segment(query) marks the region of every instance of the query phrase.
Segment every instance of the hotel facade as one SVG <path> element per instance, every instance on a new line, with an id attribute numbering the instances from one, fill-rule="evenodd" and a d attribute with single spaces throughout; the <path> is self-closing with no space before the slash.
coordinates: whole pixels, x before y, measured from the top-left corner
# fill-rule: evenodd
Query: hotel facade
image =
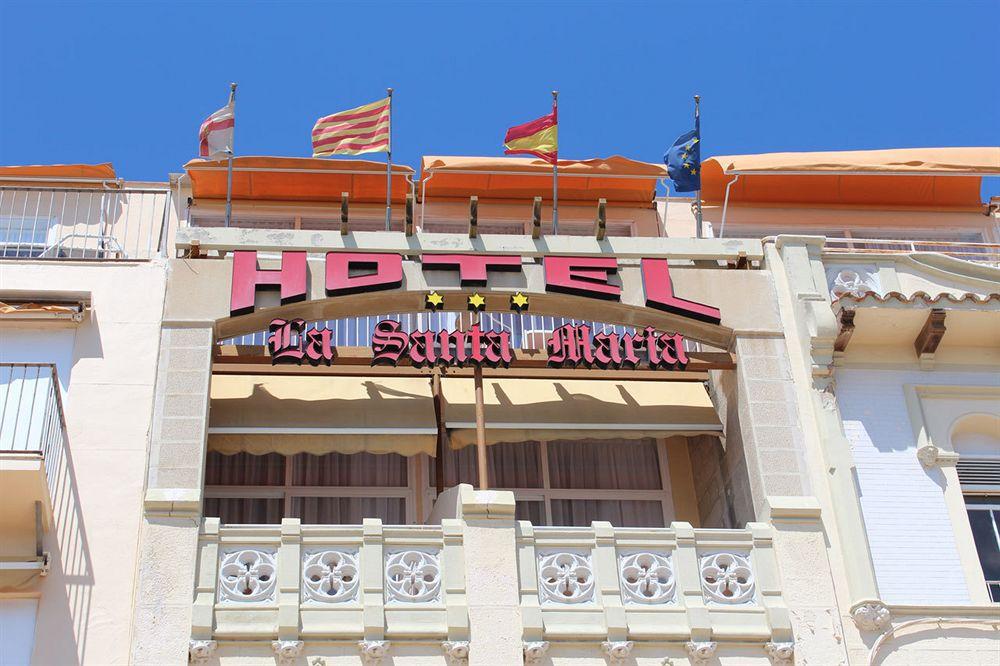
<path id="1" fill-rule="evenodd" d="M 195 160 L 161 184 L 124 181 L 107 165 L 0 167 L 0 606 L 0 664 L 494 665 L 523 664 L 1000 664 L 1000 201 L 981 201 L 981 178 L 1000 176 L 1000 147 L 719 156 L 704 161 L 701 216 L 690 198 L 656 196 L 665 168 L 618 157 L 560 163 L 558 226 L 552 225 L 551 172 L 540 160 L 425 156 L 419 170 L 394 165 L 388 230 L 384 163 L 243 156 L 234 160 L 231 221 L 226 220 L 227 163 Z"/>

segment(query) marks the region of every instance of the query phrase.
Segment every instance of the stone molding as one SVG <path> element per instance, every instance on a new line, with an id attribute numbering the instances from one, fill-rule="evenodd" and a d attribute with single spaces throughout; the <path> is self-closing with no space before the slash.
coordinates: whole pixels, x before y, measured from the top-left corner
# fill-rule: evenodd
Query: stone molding
<path id="1" fill-rule="evenodd" d="M 443 641 L 442 648 L 449 663 L 453 666 L 461 666 L 468 663 L 470 651 L 470 641 Z"/>
<path id="2" fill-rule="evenodd" d="M 546 656 L 550 646 L 549 641 L 534 641 L 530 642 L 524 642 L 523 646 L 524 666 L 530 666 L 540 664 Z"/>
<path id="3" fill-rule="evenodd" d="M 272 642 L 272 649 L 275 655 L 278 666 L 291 666 L 304 649 L 304 643 L 300 640 L 277 640 Z"/>
<path id="4" fill-rule="evenodd" d="M 881 632 L 891 626 L 891 612 L 887 605 L 879 600 L 864 600 L 852 606 L 850 612 L 851 618 L 860 631 L 874 632 Z"/>
<path id="5" fill-rule="evenodd" d="M 608 656 L 609 661 L 612 666 L 617 666 L 624 663 L 629 657 L 634 646 L 634 642 L 628 640 L 624 641 L 605 641 L 601 643 L 603 653 Z"/>
<path id="6" fill-rule="evenodd" d="M 794 664 L 794 642 L 769 642 L 764 645 L 765 651 L 775 666 L 784 666 Z"/>
<path id="7" fill-rule="evenodd" d="M 699 665 L 703 664 L 708 660 L 714 657 L 718 644 L 714 641 L 689 641 L 685 644 L 685 648 L 693 664 Z"/>
<path id="8" fill-rule="evenodd" d="M 189 659 L 190 663 L 199 666 L 207 664 L 217 650 L 217 641 L 213 640 L 189 640 Z"/>
<path id="9" fill-rule="evenodd" d="M 960 455 L 952 451 L 946 451 L 932 444 L 928 444 L 917 448 L 916 453 L 917 457 L 924 468 L 930 468 L 957 465 Z"/>
<path id="10" fill-rule="evenodd" d="M 390 642 L 383 640 L 363 640 L 358 643 L 358 645 L 362 661 L 366 666 L 379 666 L 382 660 L 388 653 L 390 646 Z"/>

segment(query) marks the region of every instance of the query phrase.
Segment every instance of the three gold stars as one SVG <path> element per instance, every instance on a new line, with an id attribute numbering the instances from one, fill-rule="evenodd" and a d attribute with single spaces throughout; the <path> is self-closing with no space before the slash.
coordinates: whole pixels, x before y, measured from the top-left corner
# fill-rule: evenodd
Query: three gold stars
<path id="1" fill-rule="evenodd" d="M 443 295 L 436 291 L 429 291 L 425 296 L 425 308 L 431 310 L 438 311 L 443 310 L 445 300 Z M 529 296 L 519 291 L 510 296 L 510 309 L 519 312 L 523 312 L 529 309 Z M 486 304 L 486 298 L 478 292 L 476 292 L 467 297 L 467 301 L 468 309 L 473 312 L 480 312 L 485 310 Z"/>

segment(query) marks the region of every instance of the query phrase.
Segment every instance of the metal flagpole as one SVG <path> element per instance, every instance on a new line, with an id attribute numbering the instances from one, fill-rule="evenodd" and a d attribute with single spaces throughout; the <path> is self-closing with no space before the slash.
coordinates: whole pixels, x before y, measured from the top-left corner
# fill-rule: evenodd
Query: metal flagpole
<path id="1" fill-rule="evenodd" d="M 556 158 L 553 164 L 553 235 L 558 235 L 558 187 L 557 183 L 558 173 L 558 145 L 557 143 Z M 556 117 L 556 121 L 558 126 L 557 105 L 558 107 L 558 91 L 552 91 L 553 103 L 553 113 Z"/>
<path id="2" fill-rule="evenodd" d="M 232 209 L 232 188 L 233 166 L 235 131 L 235 96 L 238 83 L 232 82 L 229 102 L 234 123 L 232 130 L 230 144 L 228 148 L 227 187 L 226 206 L 225 227 L 229 227 L 231 223 Z"/>
<path id="3" fill-rule="evenodd" d="M 702 205 L 701 193 L 700 188 L 695 192 L 696 200 L 696 238 L 703 238 L 703 228 Z M 695 124 L 697 137 L 700 143 L 700 95 L 694 94 L 695 108 Z M 700 159 L 697 167 L 700 171 Z M 700 156 L 700 144 L 699 147 L 699 154 Z"/>
<path id="4" fill-rule="evenodd" d="M 483 490 L 489 489 L 487 454 L 485 435 L 485 419 L 482 366 L 480 362 L 474 366 L 475 416 L 476 422 L 477 465 L 479 480 L 479 488 Z M 473 325 L 479 325 L 481 320 L 480 313 L 475 311 L 472 318 Z"/>
<path id="5" fill-rule="evenodd" d="M 387 155 L 387 186 L 386 205 L 385 228 L 386 232 L 391 230 L 391 195 L 392 187 L 391 182 L 392 156 L 392 100 L 393 88 L 387 88 L 387 92 L 389 101 L 389 137 Z"/>

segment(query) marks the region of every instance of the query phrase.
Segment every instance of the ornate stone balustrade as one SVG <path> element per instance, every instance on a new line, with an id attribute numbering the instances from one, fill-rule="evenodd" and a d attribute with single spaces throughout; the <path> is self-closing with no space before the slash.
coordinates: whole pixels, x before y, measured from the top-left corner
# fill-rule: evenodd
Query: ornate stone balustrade
<path id="1" fill-rule="evenodd" d="M 706 643 L 718 641 L 790 642 L 791 630 L 787 609 L 780 593 L 777 563 L 772 548 L 772 527 L 752 522 L 743 530 L 694 529 L 688 523 L 673 523 L 670 528 L 652 529 L 615 528 L 604 522 L 594 522 L 590 528 L 536 527 L 522 521 L 517 526 L 520 589 L 525 641 L 601 639 L 623 651 L 626 640 L 673 640 Z"/>
<path id="2" fill-rule="evenodd" d="M 459 642 L 468 640 L 468 615 L 465 604 L 465 571 L 460 520 L 444 520 L 440 526 L 383 526 L 378 519 L 365 520 L 363 525 L 330 526 L 302 525 L 295 519 L 285 519 L 281 525 L 220 525 L 218 518 L 204 519 L 200 537 L 192 638 L 198 640 L 222 639 L 273 640 L 284 645 L 306 640 L 355 640 L 373 642 L 401 637 Z"/>

